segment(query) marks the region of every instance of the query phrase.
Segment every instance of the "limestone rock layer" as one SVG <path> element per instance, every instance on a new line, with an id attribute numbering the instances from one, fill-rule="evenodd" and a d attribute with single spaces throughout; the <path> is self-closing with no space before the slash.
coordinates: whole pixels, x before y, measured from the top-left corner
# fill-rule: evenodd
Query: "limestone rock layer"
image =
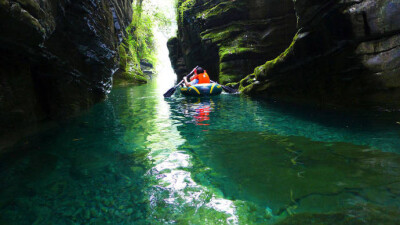
<path id="1" fill-rule="evenodd" d="M 118 61 L 117 46 L 124 36 L 125 29 L 130 23 L 132 19 L 132 0 L 0 0 L 0 122 L 2 131 L 18 126 L 36 122 L 44 119 L 66 117 L 73 115 L 105 97 L 111 88 L 113 71 Z"/>
<path id="2" fill-rule="evenodd" d="M 264 0 L 235 1 L 211 0 L 182 0 L 178 2 L 179 24 L 178 37 L 169 41 L 171 60 L 177 72 L 181 77 L 194 66 L 200 64 L 210 71 L 211 76 L 223 83 L 240 82 L 238 86 L 243 93 L 272 99 L 329 106 L 345 107 L 350 106 L 386 109 L 400 109 L 400 2 L 396 0 L 300 0 L 286 1 Z"/>
<path id="3" fill-rule="evenodd" d="M 178 5 L 178 32 L 177 37 L 170 40 L 168 44 L 172 64 L 179 77 L 183 76 L 195 66 L 200 65 L 206 69 L 213 79 L 225 83 L 236 82 L 243 78 L 245 74 L 251 73 L 255 67 L 262 64 L 266 60 L 275 58 L 289 45 L 296 30 L 296 19 L 293 2 L 289 0 L 237 0 L 233 1 L 227 0 L 189 0 L 185 1 L 179 0 Z"/>
<path id="4" fill-rule="evenodd" d="M 295 8 L 298 19 L 298 31 L 291 45 L 278 57 L 255 69 L 254 73 L 241 81 L 241 88 L 246 93 L 279 99 L 323 105 L 330 105 L 342 107 L 357 106 L 378 109 L 400 109 L 400 103 L 400 2 L 396 0 L 324 1 L 303 0 L 295 2 Z"/>

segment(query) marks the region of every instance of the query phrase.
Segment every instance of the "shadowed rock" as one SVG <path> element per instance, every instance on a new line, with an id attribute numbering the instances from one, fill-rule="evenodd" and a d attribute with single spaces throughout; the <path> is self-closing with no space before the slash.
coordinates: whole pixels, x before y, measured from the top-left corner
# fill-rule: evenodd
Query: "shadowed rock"
<path id="1" fill-rule="evenodd" d="M 61 118 L 73 115 L 105 97 L 111 87 L 111 77 L 118 61 L 117 47 L 119 42 L 124 35 L 124 28 L 128 26 L 132 19 L 132 9 L 130 0 L 96 1 L 89 0 L 77 1 L 53 0 L 49 1 L 35 0 L 0 0 L 0 58 L 0 118 L 1 132 L 48 118 Z"/>
<path id="2" fill-rule="evenodd" d="M 211 0 L 207 1 L 178 1 L 178 38 L 170 40 L 168 45 L 172 64 L 179 77 L 185 76 L 194 66 L 200 65 L 207 69 L 212 78 L 222 83 L 237 82 L 246 74 L 250 73 L 256 66 L 261 64 L 267 59 L 271 59 L 275 57 L 288 46 L 295 32 L 296 20 L 292 2 L 288 1 L 254 0 L 248 1 L 240 0 L 236 1 Z"/>
<path id="3" fill-rule="evenodd" d="M 290 46 L 278 57 L 255 69 L 253 73 L 240 82 L 241 90 L 245 93 L 283 100 L 309 103 L 323 105 L 350 106 L 356 106 L 392 109 L 398 109 L 400 105 L 400 51 L 399 44 L 400 24 L 399 20 L 400 2 L 389 0 L 372 1 L 368 0 L 358 1 L 307 1 L 295 1 L 295 8 L 298 19 L 298 32 Z"/>

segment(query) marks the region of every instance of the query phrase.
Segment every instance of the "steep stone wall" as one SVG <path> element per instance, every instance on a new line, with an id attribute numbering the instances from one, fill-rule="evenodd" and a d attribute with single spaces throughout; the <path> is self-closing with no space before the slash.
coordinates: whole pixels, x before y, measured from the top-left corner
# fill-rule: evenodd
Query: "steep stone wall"
<path id="1" fill-rule="evenodd" d="M 292 0 L 238 0 L 234 1 L 226 0 L 179 0 L 178 5 L 178 32 L 177 37 L 169 41 L 170 57 L 174 68 L 180 78 L 198 64 L 206 68 L 212 79 L 218 80 L 223 83 L 237 82 L 257 66 L 262 64 L 267 60 L 276 57 L 289 45 L 296 30 L 296 19 Z"/>
<path id="2" fill-rule="evenodd" d="M 400 109 L 400 2 L 396 0 L 362 0 L 358 1 L 304 0 L 295 2 L 295 8 L 298 19 L 298 32 L 289 48 L 278 57 L 255 69 L 253 73 L 241 81 L 241 90 L 245 93 L 284 100 L 324 105 L 345 106 L 358 106 L 375 108 Z"/>
<path id="3" fill-rule="evenodd" d="M 304 0 L 300 1 L 254 0 L 247 1 L 201 0 L 182 0 L 178 2 L 179 28 L 177 38 L 170 40 L 169 45 L 172 62 L 180 78 L 193 67 L 200 64 L 207 68 L 214 79 L 218 77 L 220 82 L 227 83 L 240 81 L 240 89 L 243 93 L 275 99 L 323 105 L 344 106 L 358 106 L 375 108 L 400 109 L 400 2 L 396 0 Z"/>
<path id="4" fill-rule="evenodd" d="M 0 0 L 0 123 L 1 131 L 42 120 L 48 118 L 66 117 L 74 114 L 104 98 L 109 91 L 112 83 L 112 74 L 117 65 L 118 59 L 117 48 L 124 35 L 125 29 L 130 23 L 132 19 L 132 0 L 84 0 L 80 1 L 58 0 Z"/>

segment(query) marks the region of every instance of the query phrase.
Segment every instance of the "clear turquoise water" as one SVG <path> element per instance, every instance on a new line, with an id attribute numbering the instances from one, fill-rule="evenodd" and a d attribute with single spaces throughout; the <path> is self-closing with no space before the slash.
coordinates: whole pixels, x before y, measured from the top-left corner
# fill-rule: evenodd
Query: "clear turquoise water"
<path id="1" fill-rule="evenodd" d="M 80 117 L 66 121 L 51 129 L 23 140 L 0 156 L 0 224 L 398 224 L 400 212 L 400 118 L 398 113 L 372 113 L 328 111 L 264 102 L 237 95 L 223 95 L 209 99 L 186 98 L 178 96 L 165 100 L 161 96 L 164 91 L 154 83 L 146 86 L 115 88 L 106 101 L 97 105 Z"/>

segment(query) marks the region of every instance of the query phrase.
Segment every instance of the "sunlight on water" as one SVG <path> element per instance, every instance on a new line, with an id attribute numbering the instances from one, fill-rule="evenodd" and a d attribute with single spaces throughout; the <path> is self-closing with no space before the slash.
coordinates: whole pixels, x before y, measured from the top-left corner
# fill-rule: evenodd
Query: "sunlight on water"
<path id="1" fill-rule="evenodd" d="M 243 96 L 226 94 L 209 98 L 184 98 L 177 92 L 172 98 L 164 99 L 162 94 L 174 85 L 176 78 L 169 61 L 166 40 L 176 32 L 176 27 L 167 30 L 155 29 L 159 61 L 156 67 L 157 74 L 148 85 L 114 88 L 108 99 L 79 116 L 63 122 L 51 129 L 21 141 L 4 154 L 0 154 L 0 224 L 30 225 L 35 224 L 255 224 L 291 225 L 296 224 L 357 224 L 400 224 L 400 126 L 398 122 L 399 114 L 370 112 L 356 113 L 323 110 L 259 101 Z M 148 1 L 149 7 L 158 4 L 174 19 L 172 1 Z"/>
<path id="2" fill-rule="evenodd" d="M 157 217 L 157 207 L 161 207 L 156 204 L 161 199 L 157 199 L 158 192 L 167 190 L 169 192 L 163 201 L 171 206 L 173 212 L 174 208 L 193 207 L 197 208 L 204 207 L 216 210 L 231 215 L 225 222 L 237 222 L 238 220 L 235 215 L 235 210 L 232 201 L 224 199 L 218 198 L 208 190 L 195 182 L 190 171 L 192 164 L 192 157 L 185 152 L 178 149 L 187 141 L 181 137 L 176 125 L 180 121 L 175 121 L 170 118 L 171 112 L 169 104 L 164 99 L 162 94 L 175 85 L 176 80 L 176 76 L 171 66 L 168 54 L 169 54 L 166 43 L 169 37 L 176 34 L 176 22 L 174 21 L 172 26 L 168 29 L 161 29 L 155 26 L 154 31 L 157 49 L 157 54 L 158 62 L 156 66 L 157 75 L 155 79 L 155 91 L 157 96 L 159 96 L 155 110 L 157 111 L 154 123 L 156 125 L 155 130 L 147 139 L 149 144 L 147 148 L 151 149 L 150 158 L 153 162 L 152 175 L 156 176 L 158 181 L 151 195 L 150 199 L 154 199 L 153 206 L 155 210 L 154 217 Z M 163 5 L 158 7 L 163 8 L 169 18 L 175 20 L 175 10 L 172 6 L 174 1 L 163 1 Z M 205 195 L 211 196 L 206 202 L 200 198 Z M 195 220 L 187 217 L 188 221 L 196 222 Z M 151 1 L 148 6 L 154 7 Z"/>
<path id="3" fill-rule="evenodd" d="M 159 27 L 162 25 L 158 24 L 153 27 L 153 31 L 155 42 L 157 58 L 156 72 L 158 75 L 156 79 L 157 89 L 160 93 L 163 93 L 173 86 L 176 80 L 176 76 L 172 68 L 169 57 L 169 52 L 167 46 L 167 42 L 169 38 L 175 36 L 177 31 L 176 13 L 175 12 L 176 10 L 174 6 L 176 0 L 150 0 L 144 2 L 144 10 L 152 12 L 162 12 L 163 14 L 171 23 L 168 27 Z"/>

